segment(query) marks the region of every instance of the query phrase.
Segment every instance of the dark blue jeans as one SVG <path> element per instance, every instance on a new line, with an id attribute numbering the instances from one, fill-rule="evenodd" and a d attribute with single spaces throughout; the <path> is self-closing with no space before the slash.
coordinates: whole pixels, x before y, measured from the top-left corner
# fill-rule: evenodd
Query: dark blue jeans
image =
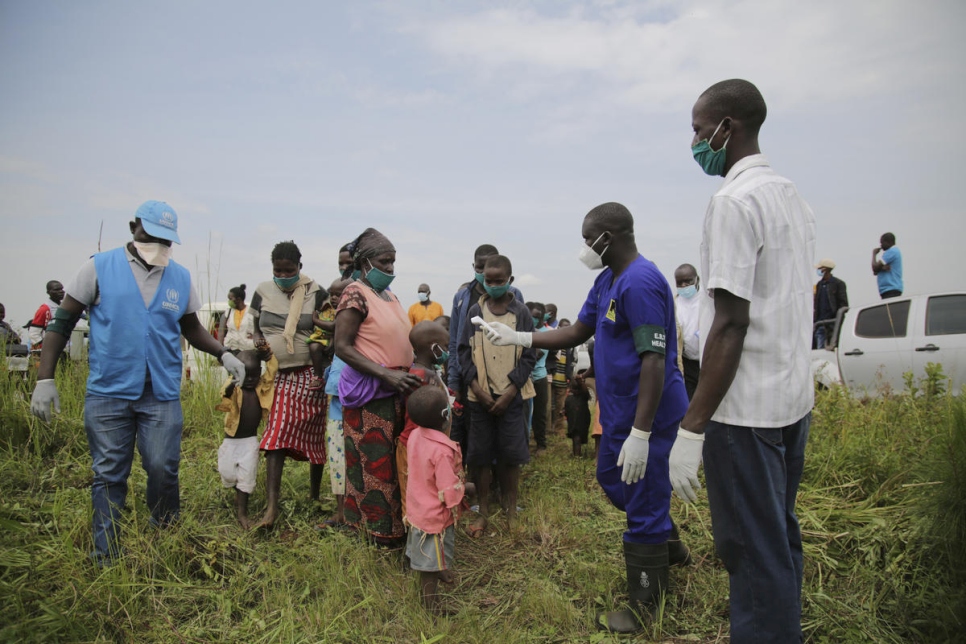
<path id="1" fill-rule="evenodd" d="M 90 395 L 86 395 L 84 418 L 94 475 L 92 489 L 94 551 L 91 556 L 99 562 L 105 562 L 119 555 L 119 528 L 117 524 L 125 503 L 136 442 L 147 477 L 146 499 L 153 525 L 164 526 L 176 520 L 180 512 L 179 469 L 183 417 L 180 400 L 158 401 L 148 382 L 140 399 L 134 401 Z"/>
<path id="2" fill-rule="evenodd" d="M 716 551 L 730 574 L 730 637 L 733 644 L 774 642 L 783 644 L 802 641 L 801 621 L 802 555 L 801 533 L 795 511 L 796 496 L 801 478 L 811 413 L 795 423 L 782 428 L 749 428 L 710 422 L 706 428 L 703 456 Z"/>

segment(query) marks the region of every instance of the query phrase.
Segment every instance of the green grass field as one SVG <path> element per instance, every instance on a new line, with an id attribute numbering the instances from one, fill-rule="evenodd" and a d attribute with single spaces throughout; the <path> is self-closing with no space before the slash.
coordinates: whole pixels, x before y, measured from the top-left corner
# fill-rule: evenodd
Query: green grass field
<path id="1" fill-rule="evenodd" d="M 177 527 L 161 531 L 149 528 L 144 500 L 144 474 L 135 464 L 122 538 L 126 553 L 119 565 L 102 571 L 90 565 L 90 464 L 82 422 L 84 372 L 71 364 L 58 375 L 64 412 L 48 427 L 29 416 L 29 384 L 0 374 L 0 641 L 79 642 L 615 642 L 593 628 L 594 613 L 621 605 L 625 598 L 621 549 L 622 515 L 610 507 L 595 482 L 592 458 L 572 459 L 565 438 L 552 437 L 549 451 L 524 469 L 521 495 L 524 508 L 518 528 L 510 532 L 497 517 L 493 533 L 474 541 L 457 531 L 457 582 L 445 601 L 458 612 L 451 618 L 432 619 L 420 606 L 415 575 L 404 568 L 402 553 L 380 551 L 342 533 L 314 529 L 334 508 L 334 500 L 309 501 L 307 464 L 288 462 L 283 483 L 283 518 L 274 532 L 244 532 L 234 521 L 231 491 L 222 488 L 215 464 L 222 418 L 214 411 L 215 387 L 187 382 L 183 396 L 186 420 L 181 475 L 183 516 Z M 860 403 L 835 390 L 818 394 L 798 508 L 805 540 L 804 629 L 809 642 L 924 642 L 964 641 L 966 607 L 966 397 L 952 398 L 927 386 L 924 393 Z M 671 510 L 696 557 L 695 567 L 673 570 L 664 618 L 636 640 L 667 642 L 728 642 L 727 575 L 714 553 L 705 493 L 698 504 L 688 507 L 675 499 Z M 260 513 L 265 493 L 261 484 L 252 497 L 252 512 Z"/>

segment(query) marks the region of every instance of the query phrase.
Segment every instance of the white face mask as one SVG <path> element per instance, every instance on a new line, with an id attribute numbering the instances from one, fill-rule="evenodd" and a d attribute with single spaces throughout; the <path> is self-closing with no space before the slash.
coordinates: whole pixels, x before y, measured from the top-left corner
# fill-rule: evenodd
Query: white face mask
<path id="1" fill-rule="evenodd" d="M 609 246 L 605 247 L 603 251 L 599 254 L 592 248 L 603 238 L 604 232 L 590 245 L 583 244 L 578 255 L 578 259 L 591 270 L 601 270 L 604 266 L 602 259 Z"/>
<path id="2" fill-rule="evenodd" d="M 422 292 L 418 292 L 418 298 L 420 302 L 427 302 L 429 299 L 429 293 Z"/>
<path id="3" fill-rule="evenodd" d="M 133 244 L 139 254 L 146 264 L 153 266 L 159 266 L 163 267 L 167 266 L 171 257 L 172 247 L 156 242 L 142 242 L 134 241 Z"/>

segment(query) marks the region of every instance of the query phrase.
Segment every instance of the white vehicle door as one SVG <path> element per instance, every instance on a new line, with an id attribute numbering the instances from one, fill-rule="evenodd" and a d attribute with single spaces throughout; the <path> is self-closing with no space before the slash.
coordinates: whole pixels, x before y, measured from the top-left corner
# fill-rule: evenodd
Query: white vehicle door
<path id="1" fill-rule="evenodd" d="M 943 373 L 952 380 L 951 387 L 957 393 L 966 382 L 966 294 L 946 294 L 927 297 L 924 318 L 920 315 L 923 332 L 917 333 L 913 355 L 914 369 L 917 379 L 925 376 L 925 366 L 929 363 L 938 363 L 942 365 Z"/>
<path id="2" fill-rule="evenodd" d="M 850 325 L 842 330 L 838 348 L 840 369 L 843 382 L 852 390 L 860 394 L 877 395 L 888 391 L 901 392 L 904 388 L 903 374 L 913 368 L 913 340 L 911 320 L 918 301 L 908 298 L 892 298 L 880 304 L 867 306 L 858 310 Z"/>

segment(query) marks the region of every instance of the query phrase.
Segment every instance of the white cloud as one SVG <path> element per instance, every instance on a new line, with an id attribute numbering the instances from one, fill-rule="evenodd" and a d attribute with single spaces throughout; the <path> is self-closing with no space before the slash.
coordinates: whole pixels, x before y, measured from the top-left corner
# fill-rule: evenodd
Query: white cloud
<path id="1" fill-rule="evenodd" d="M 958 60 L 935 55 L 950 45 L 941 34 L 954 35 L 949 14 L 963 16 L 963 8 L 951 3 L 923 3 L 914 6 L 897 0 L 869 3 L 770 1 L 691 0 L 677 4 L 649 4 L 640 9 L 612 3 L 596 14 L 578 9 L 561 16 L 540 14 L 530 9 L 494 9 L 463 15 L 424 16 L 404 27 L 457 67 L 470 69 L 482 83 L 503 84 L 518 98 L 526 98 L 538 90 L 549 96 L 568 92 L 574 82 L 585 85 L 585 101 L 616 101 L 646 110 L 662 111 L 693 102 L 696 87 L 705 87 L 717 80 L 736 76 L 752 78 L 763 87 L 774 87 L 769 98 L 790 105 L 826 100 L 837 101 L 880 94 L 895 86 L 898 77 L 907 82 L 932 82 L 959 68 Z"/>

